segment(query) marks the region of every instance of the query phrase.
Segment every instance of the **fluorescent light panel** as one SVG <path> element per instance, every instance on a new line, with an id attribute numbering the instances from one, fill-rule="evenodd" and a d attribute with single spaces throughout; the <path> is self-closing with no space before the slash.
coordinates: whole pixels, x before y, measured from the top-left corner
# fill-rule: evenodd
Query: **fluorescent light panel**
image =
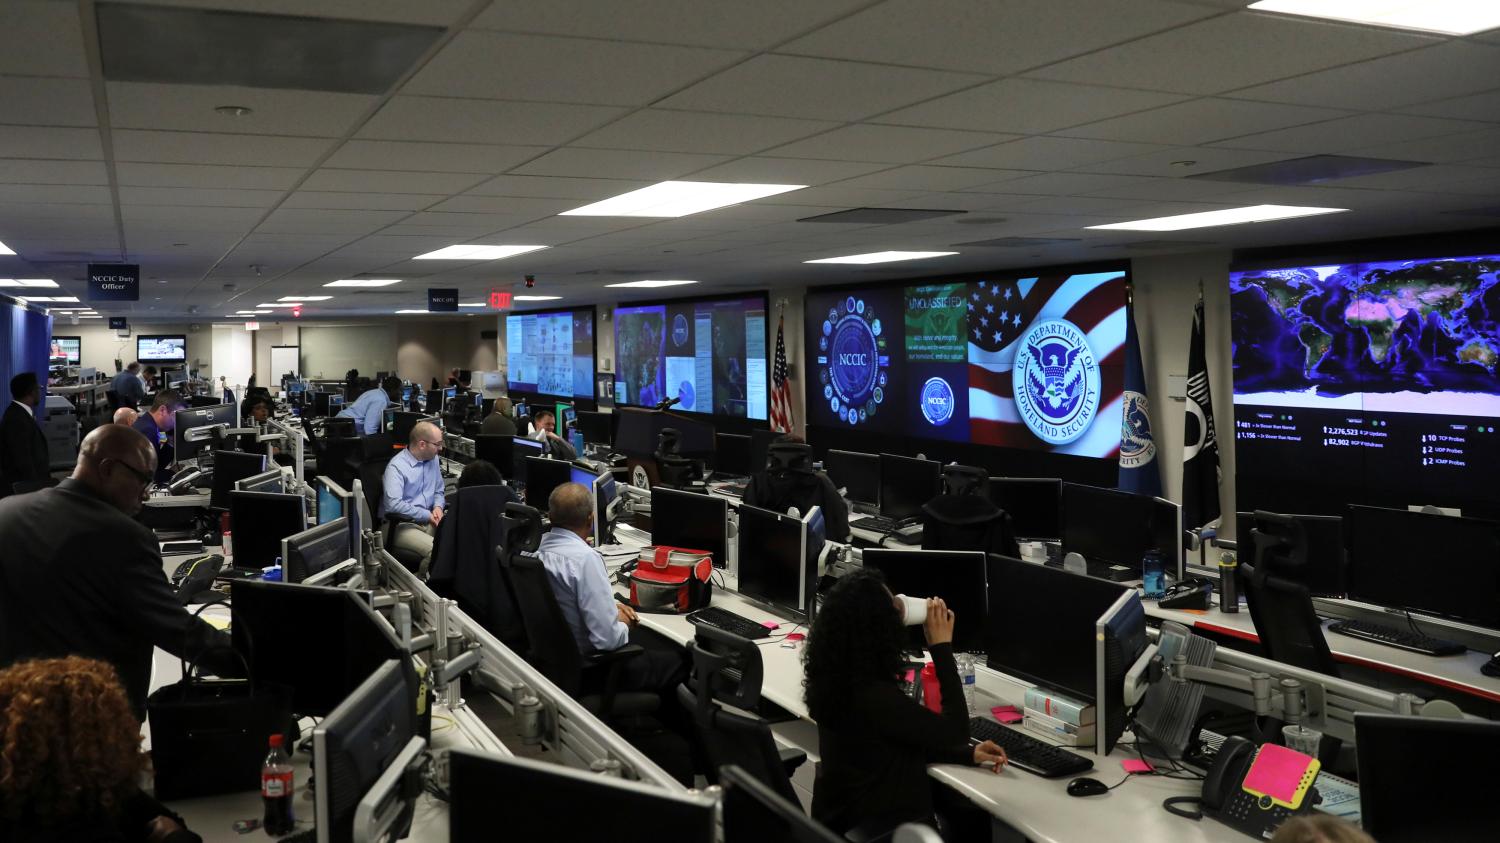
<path id="1" fill-rule="evenodd" d="M 59 286 L 51 279 L 0 279 L 0 287 L 43 288 L 56 288 Z"/>
<path id="2" fill-rule="evenodd" d="M 17 296 L 18 300 L 29 302 L 62 302 L 75 303 L 80 300 L 75 296 Z"/>
<path id="3" fill-rule="evenodd" d="M 285 302 L 301 302 L 322 301 L 327 300 L 333 297 L 325 294 L 320 296 L 284 296 L 279 298 L 278 301 Z"/>
<path id="4" fill-rule="evenodd" d="M 15 255 L 16 253 L 2 242 L 0 242 L 0 255 Z"/>
<path id="5" fill-rule="evenodd" d="M 560 300 L 562 296 L 536 295 L 516 295 L 512 297 L 513 301 L 547 301 Z"/>
<path id="6" fill-rule="evenodd" d="M 261 315 L 273 313 L 273 311 L 268 309 L 258 309 L 254 310 L 244 310 L 236 311 L 236 315 Z"/>
<path id="7" fill-rule="evenodd" d="M 699 283 L 694 280 L 678 279 L 680 280 L 643 280 L 610 284 L 605 286 L 612 288 L 656 288 L 688 285 Z M 541 298 L 524 300 L 542 300 Z"/>
<path id="8" fill-rule="evenodd" d="M 460 260 L 483 261 L 502 259 L 548 248 L 544 245 L 502 245 L 458 244 L 416 256 L 413 260 Z"/>
<path id="9" fill-rule="evenodd" d="M 1098 230 L 1158 231 L 1172 231 L 1270 221 L 1343 212 L 1349 209 L 1272 205 L 1252 206 L 1093 226 L 1086 228 Z"/>
<path id="10" fill-rule="evenodd" d="M 810 264 L 856 264 L 861 265 L 903 261 L 948 256 L 959 253 L 951 251 L 885 251 L 878 252 L 804 261 Z"/>
<path id="11" fill-rule="evenodd" d="M 255 306 L 258 308 L 293 308 L 301 306 L 301 302 L 280 302 L 261 303 Z"/>
<path id="12" fill-rule="evenodd" d="M 462 302 L 458 304 L 458 308 L 483 308 L 487 306 L 487 302 Z"/>
<path id="13" fill-rule="evenodd" d="M 715 182 L 666 181 L 568 211 L 559 215 L 572 216 L 666 217 L 680 217 L 728 206 L 804 188 L 806 185 L 720 183 Z"/>
<path id="14" fill-rule="evenodd" d="M 396 284 L 401 283 L 401 279 L 344 279 L 324 284 L 325 287 L 383 287 Z"/>
<path id="15" fill-rule="evenodd" d="M 100 315 L 96 314 L 81 314 L 76 318 L 83 319 L 99 319 L 104 318 Z"/>
<path id="16" fill-rule="evenodd" d="M 1253 10 L 1452 35 L 1467 35 L 1500 27 L 1500 3 L 1492 0 L 1367 0 L 1260 0 L 1249 5 Z"/>
<path id="17" fill-rule="evenodd" d="M 396 314 L 408 315 L 427 314 L 434 313 L 426 309 L 403 309 L 395 311 Z"/>

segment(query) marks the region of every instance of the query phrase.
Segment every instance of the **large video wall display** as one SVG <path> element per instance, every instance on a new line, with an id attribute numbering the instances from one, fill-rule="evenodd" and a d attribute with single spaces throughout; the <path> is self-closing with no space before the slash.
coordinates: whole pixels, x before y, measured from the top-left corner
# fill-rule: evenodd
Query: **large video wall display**
<path id="1" fill-rule="evenodd" d="M 760 420 L 767 419 L 767 298 L 763 295 L 756 296 L 623 305 L 615 309 L 616 379 L 615 403 L 624 406 L 654 407 L 673 399 L 672 410 Z"/>
<path id="2" fill-rule="evenodd" d="M 1119 267 L 1094 271 L 999 274 L 856 289 L 811 290 L 805 306 L 809 366 L 807 405 L 810 424 L 1090 457 L 1118 455 L 1122 414 L 1127 270 Z"/>
<path id="3" fill-rule="evenodd" d="M 595 396 L 595 309 L 590 307 L 566 310 L 530 312 L 508 314 L 505 319 L 505 335 L 509 390 L 517 393 L 592 400 Z"/>
<path id="4" fill-rule="evenodd" d="M 1240 507 L 1267 504 L 1277 490 L 1302 486 L 1317 491 L 1333 509 L 1348 503 L 1457 504 L 1500 500 L 1494 472 L 1500 452 L 1500 277 L 1500 253 L 1472 256 L 1338 263 L 1236 271 L 1230 275 L 1237 476 L 1242 492 Z"/>

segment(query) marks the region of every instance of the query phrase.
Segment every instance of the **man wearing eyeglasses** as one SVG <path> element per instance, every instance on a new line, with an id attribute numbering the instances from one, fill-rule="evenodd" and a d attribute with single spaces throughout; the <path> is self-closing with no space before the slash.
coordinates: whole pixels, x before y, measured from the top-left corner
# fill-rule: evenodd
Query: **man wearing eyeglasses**
<path id="1" fill-rule="evenodd" d="M 119 673 L 137 718 L 144 716 L 154 646 L 190 659 L 215 647 L 231 647 L 230 637 L 191 615 L 177 600 L 165 575 L 156 535 L 133 518 L 140 510 L 156 466 L 155 449 L 138 431 L 111 423 L 97 427 L 82 441 L 78 462 L 70 478 L 49 489 L 0 501 L 0 620 L 0 667 L 24 659 L 77 655 L 111 662 Z"/>
<path id="2" fill-rule="evenodd" d="M 396 525 L 391 540 L 393 555 L 398 550 L 419 558 L 418 574 L 425 574 L 431 556 L 435 532 L 444 517 L 445 496 L 440 461 L 436 459 L 443 449 L 443 433 L 429 421 L 414 425 L 407 447 L 390 460 L 383 475 L 381 516 L 394 513 L 409 522 Z"/>

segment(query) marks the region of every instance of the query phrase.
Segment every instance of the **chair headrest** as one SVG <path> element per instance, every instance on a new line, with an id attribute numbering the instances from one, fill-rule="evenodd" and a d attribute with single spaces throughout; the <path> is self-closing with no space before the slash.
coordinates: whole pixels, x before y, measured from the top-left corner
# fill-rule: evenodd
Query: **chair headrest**
<path id="1" fill-rule="evenodd" d="M 1307 564 L 1308 547 L 1304 525 L 1293 516 L 1257 510 L 1253 513 L 1251 534 L 1254 564 L 1259 574 L 1296 572 Z"/>
<path id="2" fill-rule="evenodd" d="M 543 518 L 541 513 L 534 508 L 518 502 L 506 503 L 502 519 L 504 534 L 503 546 L 508 554 L 523 552 L 534 552 L 539 545 L 543 532 Z"/>
<path id="3" fill-rule="evenodd" d="M 812 471 L 813 459 L 811 446 L 805 443 L 785 442 L 777 442 L 770 445 L 767 451 L 767 470 L 775 473 L 787 471 Z"/>
<path id="4" fill-rule="evenodd" d="M 981 494 L 986 491 L 989 477 L 987 470 L 980 467 L 951 464 L 943 468 L 943 480 L 946 495 L 974 495 Z"/>
<path id="5" fill-rule="evenodd" d="M 658 434 L 657 453 L 671 456 L 680 454 L 681 435 L 680 431 L 674 428 L 662 428 Z"/>

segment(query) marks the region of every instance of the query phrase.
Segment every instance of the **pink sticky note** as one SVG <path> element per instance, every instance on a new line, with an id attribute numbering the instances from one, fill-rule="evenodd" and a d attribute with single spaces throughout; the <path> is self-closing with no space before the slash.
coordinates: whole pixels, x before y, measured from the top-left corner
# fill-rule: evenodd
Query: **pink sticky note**
<path id="1" fill-rule="evenodd" d="M 771 621 L 764 621 L 760 623 L 763 627 L 769 630 L 775 630 L 779 628 L 779 624 L 775 622 Z"/>
<path id="2" fill-rule="evenodd" d="M 1154 771 L 1154 767 L 1148 762 L 1138 759 L 1125 759 L 1121 761 L 1122 768 L 1127 774 L 1149 773 Z"/>
<path id="3" fill-rule="evenodd" d="M 1020 722 L 1024 719 L 1023 714 L 1012 705 L 992 707 L 992 715 L 1001 723 L 1007 724 Z"/>

